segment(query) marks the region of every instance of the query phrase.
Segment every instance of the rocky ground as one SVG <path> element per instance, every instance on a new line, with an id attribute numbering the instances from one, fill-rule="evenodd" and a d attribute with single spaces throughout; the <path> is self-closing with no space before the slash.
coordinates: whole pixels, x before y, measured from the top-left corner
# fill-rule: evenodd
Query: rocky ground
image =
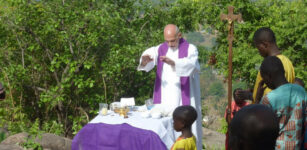
<path id="1" fill-rule="evenodd" d="M 203 128 L 203 142 L 205 146 L 205 150 L 221 150 L 225 149 L 225 135 L 213 130 L 207 128 Z"/>
<path id="2" fill-rule="evenodd" d="M 45 134 L 42 134 L 41 138 L 38 138 L 34 139 L 34 142 L 38 143 L 42 146 L 44 150 L 70 150 L 71 148 L 71 144 L 72 140 L 67 138 L 61 137 L 53 134 L 47 133 L 43 133 Z M 10 136 L 0 143 L 0 150 L 22 150 L 24 149 L 20 146 L 18 145 L 21 145 L 26 142 L 26 139 L 31 139 L 31 138 L 28 133 L 20 133 Z"/>
<path id="3" fill-rule="evenodd" d="M 205 115 L 203 119 L 203 141 L 205 148 L 205 150 L 224 150 L 225 148 L 225 134 L 221 133 L 222 131 L 222 127 L 227 125 L 225 121 L 221 115 L 214 107 L 209 104 L 206 105 L 209 106 L 210 109 L 204 114 L 211 114 L 209 115 Z"/>

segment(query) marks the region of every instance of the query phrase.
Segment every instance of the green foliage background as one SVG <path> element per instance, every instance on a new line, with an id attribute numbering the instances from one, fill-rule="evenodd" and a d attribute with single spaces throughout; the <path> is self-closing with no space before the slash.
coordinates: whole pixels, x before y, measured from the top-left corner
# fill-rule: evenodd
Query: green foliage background
<path id="1" fill-rule="evenodd" d="M 217 66 L 224 75 L 227 75 L 227 64 L 228 58 L 227 53 L 228 49 L 227 40 L 227 22 L 221 22 L 219 16 L 222 13 L 227 13 L 227 9 L 225 6 L 232 5 L 236 7 L 234 13 L 241 13 L 244 21 L 242 24 L 235 23 L 235 33 L 234 31 L 235 39 L 233 45 L 233 73 L 234 79 L 241 79 L 252 85 L 254 84 L 258 70 L 263 58 L 259 55 L 257 50 L 253 45 L 252 40 L 253 34 L 259 27 L 270 27 L 275 33 L 277 40 L 277 44 L 282 52 L 282 54 L 288 57 L 292 62 L 295 68 L 296 77 L 302 78 L 306 83 L 307 79 L 307 37 L 307 21 L 306 17 L 307 11 L 306 7 L 307 1 L 301 0 L 290 1 L 278 0 L 269 1 L 263 0 L 252 1 L 248 0 L 219 1 L 209 0 L 201 3 L 202 6 L 206 7 L 204 14 L 211 13 L 205 16 L 207 25 L 218 31 L 217 46 L 216 44 L 215 50 L 218 61 Z"/>
<path id="2" fill-rule="evenodd" d="M 134 96 L 138 104 L 142 104 L 144 99 L 151 98 L 155 73 L 136 72 L 140 55 L 145 49 L 163 42 L 163 28 L 166 24 L 173 23 L 177 24 L 183 33 L 205 29 L 210 29 L 211 33 L 217 34 L 216 45 L 211 51 L 203 47 L 199 47 L 199 59 L 204 64 L 207 60 L 209 53 L 216 52 L 218 61 L 216 67 L 220 73 L 227 76 L 227 42 L 226 37 L 227 31 L 225 22 L 220 21 L 219 17 L 220 13 L 227 13 L 226 5 L 236 5 L 235 13 L 241 12 L 244 20 L 244 24 L 235 24 L 234 59 L 233 57 L 234 79 L 241 79 L 252 85 L 255 79 L 257 71 L 256 66 L 260 64 L 262 59 L 252 44 L 251 38 L 256 29 L 263 26 L 269 26 L 275 31 L 278 44 L 284 54 L 292 60 L 297 76 L 307 81 L 306 59 L 307 55 L 306 31 L 306 1 L 302 0 L 288 2 L 281 0 L 275 0 L 268 2 L 264 0 L 255 1 L 243 0 L 228 1 L 224 0 L 217 1 L 213 0 L 200 1 L 194 0 L 183 0 L 171 1 L 163 0 L 156 2 L 137 0 L 76 0 L 0 0 L 0 80 L 4 83 L 7 93 L 7 99 L 0 102 L 0 127 L 7 127 L 11 133 L 26 131 L 40 130 L 70 137 L 77 133 L 88 121 L 96 115 L 99 102 L 111 102 L 125 96 Z"/>
<path id="3" fill-rule="evenodd" d="M 0 79 L 5 85 L 8 94 L 5 101 L 0 102 L 0 126 L 7 126 L 12 133 L 28 131 L 30 127 L 37 128 L 44 131 L 71 137 L 79 131 L 83 125 L 96 115 L 99 102 L 111 102 L 126 96 L 135 96 L 138 104 L 143 104 L 143 100 L 152 96 L 152 89 L 155 76 L 155 72 L 147 73 L 136 71 L 140 55 L 145 48 L 156 45 L 163 42 L 163 28 L 167 23 L 178 23 L 182 32 L 193 30 L 201 18 L 197 16 L 191 17 L 193 13 L 198 11 L 195 6 L 191 8 L 185 7 L 194 4 L 190 2 L 172 2 L 162 1 L 158 4 L 147 1 L 127 0 L 129 1 L 113 0 L 96 1 L 90 0 L 51 0 L 45 1 L 27 0 L 1 0 L 0 41 L 0 60 L 1 70 Z M 38 124 L 34 126 L 33 122 L 38 119 Z M 200 56 L 205 55 L 200 52 Z"/>

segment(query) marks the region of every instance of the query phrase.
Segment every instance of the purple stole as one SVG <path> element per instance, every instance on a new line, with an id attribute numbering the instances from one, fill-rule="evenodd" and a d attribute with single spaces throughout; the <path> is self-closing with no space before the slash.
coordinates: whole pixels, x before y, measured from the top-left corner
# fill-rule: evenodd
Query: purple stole
<path id="1" fill-rule="evenodd" d="M 161 82 L 163 66 L 164 61 L 163 63 L 160 59 L 160 56 L 166 56 L 168 49 L 169 48 L 167 42 L 161 44 L 158 50 L 158 56 L 157 67 L 155 84 L 154 91 L 154 98 L 153 103 L 156 104 L 160 104 L 161 102 Z M 183 105 L 190 105 L 190 82 L 189 77 L 180 77 L 181 92 L 182 104 Z M 183 58 L 188 56 L 188 51 L 189 43 L 185 40 L 182 37 L 179 42 L 179 58 Z"/>

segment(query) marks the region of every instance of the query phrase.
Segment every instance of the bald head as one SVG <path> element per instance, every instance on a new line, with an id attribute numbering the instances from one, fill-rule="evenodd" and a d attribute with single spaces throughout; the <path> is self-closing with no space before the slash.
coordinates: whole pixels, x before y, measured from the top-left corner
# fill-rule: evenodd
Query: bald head
<path id="1" fill-rule="evenodd" d="M 178 47 L 180 37 L 181 39 L 181 34 L 178 27 L 176 25 L 172 24 L 169 24 L 165 26 L 164 31 L 164 38 L 166 42 L 167 42 L 169 47 L 173 49 L 177 49 Z"/>
<path id="2" fill-rule="evenodd" d="M 169 24 L 165 26 L 164 31 L 164 36 L 173 36 L 179 33 L 179 29 L 176 25 L 172 24 Z"/>

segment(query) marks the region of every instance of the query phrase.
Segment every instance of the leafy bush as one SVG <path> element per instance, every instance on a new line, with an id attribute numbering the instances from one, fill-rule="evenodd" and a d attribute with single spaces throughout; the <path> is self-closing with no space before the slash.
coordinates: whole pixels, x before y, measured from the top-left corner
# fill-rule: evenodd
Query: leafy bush
<path id="1" fill-rule="evenodd" d="M 306 19 L 305 15 L 307 12 L 306 5 L 307 5 L 306 1 L 297 1 L 275 0 L 271 1 L 261 0 L 254 1 L 248 0 L 222 1 L 208 0 L 196 2 L 203 8 L 205 8 L 203 13 L 209 15 L 204 15 L 204 20 L 206 20 L 206 25 L 209 26 L 218 31 L 217 44 L 214 50 L 217 55 L 217 63 L 216 67 L 227 77 L 228 56 L 227 23 L 220 20 L 220 13 L 228 13 L 227 6 L 231 5 L 236 7 L 234 10 L 234 14 L 241 13 L 244 21 L 242 24 L 235 23 L 234 35 L 235 37 L 233 44 L 233 79 L 242 79 L 250 85 L 254 84 L 258 70 L 257 69 L 261 63 L 263 58 L 258 54 L 258 50 L 253 46 L 252 39 L 254 32 L 261 27 L 270 27 L 275 33 L 277 40 L 277 44 L 282 51 L 282 54 L 288 57 L 292 62 L 294 66 L 296 76 L 301 78 L 305 81 L 307 81 L 307 70 L 305 69 L 307 64 L 307 42 L 306 44 L 307 30 Z"/>
<path id="2" fill-rule="evenodd" d="M 197 44 L 204 42 L 205 40 L 203 36 L 200 32 L 190 32 L 186 34 L 186 35 L 188 42 L 198 45 Z"/>
<path id="3" fill-rule="evenodd" d="M 225 118 L 221 118 L 223 119 L 220 119 L 221 124 L 221 128 L 217 131 L 223 134 L 226 134 L 228 130 L 228 126 L 227 122 Z"/>
<path id="4" fill-rule="evenodd" d="M 147 48 L 163 42 L 163 27 L 169 23 L 177 23 L 183 33 L 194 30 L 202 18 L 192 15 L 199 10 L 194 6 L 190 8 L 185 6 L 195 5 L 191 2 L 178 1 L 174 2 L 162 1 L 158 3 L 147 1 L 130 0 L 126 1 L 116 0 L 105 0 L 101 1 L 85 0 L 80 1 L 70 0 L 52 0 L 48 1 L 42 0 L 0 0 L 0 53 L 0 60 L 1 69 L 0 79 L 4 84 L 7 91 L 7 99 L 0 102 L 0 126 L 7 125 L 10 131 L 14 133 L 25 131 L 38 119 L 38 130 L 71 137 L 79 131 L 89 120 L 95 116 L 98 109 L 98 103 L 118 101 L 121 97 L 132 96 L 136 98 L 136 104 L 141 105 L 146 98 L 152 97 L 155 72 L 146 73 L 136 71 L 141 53 Z M 204 52 L 200 52 L 200 56 L 204 56 Z"/>
<path id="5" fill-rule="evenodd" d="M 208 94 L 213 96 L 217 96 L 215 97 L 219 98 L 224 96 L 226 92 L 223 86 L 223 83 L 220 81 L 216 81 L 212 83 L 209 88 Z"/>
<path id="6" fill-rule="evenodd" d="M 47 0 L 0 0 L 0 63 L 1 67 L 0 81 L 4 82 L 7 92 L 7 99 L 0 102 L 0 126 L 7 125 L 10 131 L 14 133 L 25 131 L 38 119 L 38 125 L 36 129 L 71 137 L 96 114 L 99 102 L 113 102 L 124 96 L 135 96 L 137 104 L 143 104 L 143 100 L 152 96 L 155 75 L 154 71 L 147 73 L 136 71 L 140 55 L 144 49 L 163 42 L 163 27 L 169 23 L 176 23 L 184 34 L 199 28 L 201 24 L 205 30 L 209 27 L 213 32 L 218 31 L 217 44 L 213 50 L 217 55 L 217 67 L 223 75 L 227 75 L 227 30 L 226 23 L 222 22 L 219 17 L 220 13 L 227 13 L 226 6 L 231 5 L 236 6 L 235 13 L 242 12 L 244 24 L 235 24 L 234 59 L 233 57 L 234 79 L 242 79 L 249 84 L 253 84 L 257 73 L 255 66 L 260 64 L 262 59 L 252 44 L 251 39 L 254 31 L 258 28 L 264 26 L 269 26 L 275 31 L 279 47 L 283 49 L 283 53 L 291 59 L 295 68 L 296 75 L 306 81 L 307 77 L 306 64 L 307 47 L 306 40 L 306 3 L 302 1 L 293 1 L 275 0 L 269 3 L 265 0 L 253 1 L 248 0 L 238 1 L 222 1 L 208 0 L 204 1 L 186 0 L 170 1 L 164 0 L 157 2 L 133 0 L 104 0 L 100 1 L 90 0 Z M 209 93 L 222 96 L 225 92 L 220 83 L 216 83 L 210 86 Z M 208 56 L 207 49 L 199 46 L 199 53 L 200 61 L 206 63 Z"/>

